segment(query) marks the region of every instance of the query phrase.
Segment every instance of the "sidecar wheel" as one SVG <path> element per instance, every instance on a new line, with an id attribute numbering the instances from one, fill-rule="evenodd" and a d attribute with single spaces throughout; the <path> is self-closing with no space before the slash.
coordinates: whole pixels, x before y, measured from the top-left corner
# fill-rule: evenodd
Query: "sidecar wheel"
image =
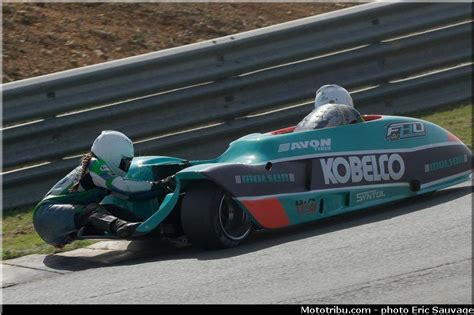
<path id="1" fill-rule="evenodd" d="M 184 232 L 192 244 L 199 247 L 209 249 L 234 247 L 246 240 L 253 230 L 253 226 L 247 213 L 221 188 L 210 182 L 200 182 L 192 185 L 186 192 L 181 209 L 181 218 Z"/>

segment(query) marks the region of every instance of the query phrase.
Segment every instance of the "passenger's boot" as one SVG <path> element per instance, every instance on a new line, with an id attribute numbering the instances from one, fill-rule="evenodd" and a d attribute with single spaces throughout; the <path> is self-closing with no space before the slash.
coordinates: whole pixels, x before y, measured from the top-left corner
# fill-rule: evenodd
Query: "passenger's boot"
<path id="1" fill-rule="evenodd" d="M 142 222 L 131 222 L 125 221 L 114 216 L 104 208 L 101 206 L 97 206 L 91 213 L 88 217 L 88 221 L 95 229 L 108 232 L 121 238 L 126 238 L 130 237 L 141 223 Z"/>

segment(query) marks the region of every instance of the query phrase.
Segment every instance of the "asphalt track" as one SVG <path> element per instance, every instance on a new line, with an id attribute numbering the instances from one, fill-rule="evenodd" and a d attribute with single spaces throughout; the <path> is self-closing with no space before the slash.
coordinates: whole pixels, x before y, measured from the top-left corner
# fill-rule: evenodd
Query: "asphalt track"
<path id="1" fill-rule="evenodd" d="M 233 303 L 383 303 L 472 303 L 472 187 L 467 183 L 424 196 L 392 204 L 285 230 L 256 233 L 246 244 L 234 249 L 209 252 L 203 252 L 192 248 L 159 250 L 149 257 L 105 267 L 79 267 L 76 271 L 3 288 L 3 303 Z M 54 256 L 47 256 L 43 264 L 54 265 Z"/>

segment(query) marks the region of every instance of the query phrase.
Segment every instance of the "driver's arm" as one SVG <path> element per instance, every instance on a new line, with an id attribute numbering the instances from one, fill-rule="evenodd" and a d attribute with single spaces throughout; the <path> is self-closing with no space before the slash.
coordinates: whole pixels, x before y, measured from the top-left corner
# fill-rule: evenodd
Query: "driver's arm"
<path id="1" fill-rule="evenodd" d="M 109 190 L 123 198 L 131 200 L 147 199 L 158 196 L 156 195 L 167 193 L 159 182 L 142 181 L 130 179 L 126 179 L 113 173 L 103 161 L 96 159 L 92 159 L 89 169 L 92 180 L 95 185 Z"/>

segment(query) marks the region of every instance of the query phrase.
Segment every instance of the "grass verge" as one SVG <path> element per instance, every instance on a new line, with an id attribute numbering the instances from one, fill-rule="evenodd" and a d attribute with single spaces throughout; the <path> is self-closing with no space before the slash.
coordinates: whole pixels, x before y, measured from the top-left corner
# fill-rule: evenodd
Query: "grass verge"
<path id="1" fill-rule="evenodd" d="M 4 260 L 32 254 L 48 254 L 76 249 L 90 245 L 94 243 L 93 241 L 76 241 L 60 250 L 53 247 L 45 243 L 37 234 L 34 229 L 32 221 L 33 209 L 29 208 L 17 209 L 3 214 L 2 222 L 3 228 L 2 234 L 3 238 L 2 243 L 3 241 L 2 259 Z"/>
<path id="2" fill-rule="evenodd" d="M 446 129 L 455 135 L 467 145 L 472 151 L 472 134 L 473 128 L 472 105 L 468 104 L 460 105 L 444 107 L 436 110 L 423 111 L 406 114 L 409 116 L 419 118 L 436 124 Z"/>
<path id="3" fill-rule="evenodd" d="M 46 254 L 71 250 L 87 246 L 95 242 L 92 241 L 77 241 L 67 245 L 63 250 L 58 250 L 42 241 L 35 231 L 32 224 L 32 217 L 33 209 L 19 209 L 5 213 L 2 220 L 3 228 L 3 245 L 2 260 L 9 259 L 31 254 Z M 437 124 L 448 130 L 457 136 L 472 150 L 472 129 L 473 125 L 471 105 L 457 105 L 434 110 L 418 112 L 407 114 L 407 116 L 420 118 Z"/>

